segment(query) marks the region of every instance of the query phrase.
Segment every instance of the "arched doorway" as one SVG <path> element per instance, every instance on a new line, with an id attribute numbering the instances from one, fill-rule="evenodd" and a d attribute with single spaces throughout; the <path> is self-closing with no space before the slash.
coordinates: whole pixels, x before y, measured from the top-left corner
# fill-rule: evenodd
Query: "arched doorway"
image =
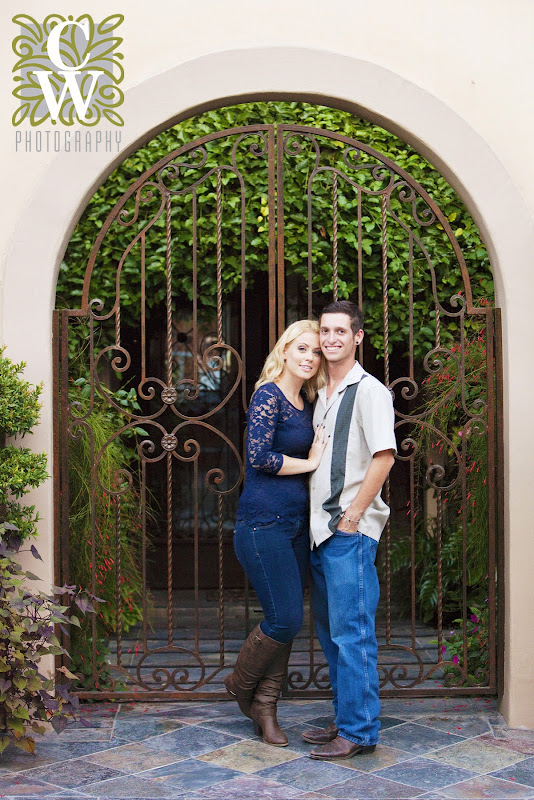
<path id="1" fill-rule="evenodd" d="M 387 158 L 366 145 L 334 132 L 292 125 L 255 125 L 213 133 L 175 150 L 136 180 L 111 212 L 96 241 L 89 260 L 80 309 L 61 312 L 62 408 L 64 567 L 68 570 L 69 529 L 68 438 L 86 436 L 91 443 L 91 546 L 96 554 L 99 526 L 96 493 L 109 498 L 118 532 L 123 529 L 126 505 L 137 507 L 144 610 L 138 653 L 125 653 L 120 622 L 116 625 L 116 666 L 124 684 L 100 682 L 95 658 L 93 668 L 97 694 L 162 693 L 172 696 L 220 697 L 222 677 L 233 661 L 225 633 L 230 609 L 228 590 L 237 589 L 229 541 L 242 472 L 241 451 L 246 403 L 266 349 L 291 319 L 316 313 L 350 280 L 360 305 L 378 297 L 382 324 L 374 329 L 373 344 L 358 354 L 365 367 L 385 381 L 395 395 L 400 456 L 386 491 L 394 513 L 386 534 L 383 566 L 384 603 L 381 671 L 384 692 L 485 693 L 495 691 L 495 434 L 494 313 L 488 306 L 474 307 L 465 260 L 446 217 L 417 182 Z M 444 652 L 443 605 L 448 576 L 442 555 L 448 500 L 460 518 L 452 561 L 463 618 L 467 620 L 469 490 L 474 468 L 468 442 L 482 441 L 486 495 L 489 661 L 485 675 L 472 675 Z M 437 622 L 434 659 L 418 641 L 415 553 L 421 539 L 435 557 Z M 68 401 L 68 339 L 72 319 L 87 319 L 88 357 L 87 405 L 82 408 Z M 301 664 L 289 674 L 287 693 L 298 697 L 327 690 L 324 664 L 311 635 Z M 394 571 L 391 564 L 395 538 L 410 549 L 411 564 L 408 627 L 396 629 Z M 212 583 L 217 595 L 217 647 L 207 658 L 202 655 L 200 590 Z M 162 573 L 167 599 L 162 642 L 151 640 L 147 590 L 152 569 L 152 582 Z M 136 436 L 137 471 L 111 472 L 104 461 L 111 444 L 119 438 Z M 162 267 L 160 316 L 146 317 L 147 264 L 156 252 Z M 123 419 L 103 445 L 95 448 L 93 416 L 97 398 Z M 114 259 L 114 296 L 107 305 L 99 299 L 99 281 L 109 281 L 109 257 L 101 257 L 119 232 L 128 241 Z M 130 379 L 137 407 L 121 405 L 106 387 L 113 387 L 114 372 Z M 191 613 L 181 629 L 172 605 L 177 584 L 192 591 Z M 122 615 L 121 562 L 125 540 L 117 535 L 113 557 L 117 589 L 116 620 Z M 121 297 L 134 290 L 139 298 L 139 326 L 132 325 L 121 312 Z M 399 293 L 404 299 L 404 347 L 399 347 L 398 322 L 389 309 Z M 471 340 L 481 342 L 476 365 L 479 390 L 467 375 Z M 445 251 L 429 252 L 427 232 L 436 225 L 443 233 Z M 186 236 L 190 252 L 186 262 L 175 263 L 173 244 L 175 237 Z M 253 612 L 243 585 L 241 639 Z M 300 216 L 306 219 L 306 238 L 295 238 L 291 222 Z M 285 191 L 290 175 L 302 176 L 302 195 Z M 460 283 L 445 285 L 451 273 L 449 260 L 456 262 Z M 443 417 L 441 409 L 458 401 L 457 414 Z M 97 562 L 93 557 L 93 588 L 98 595 Z M 247 174 L 255 171 L 254 193 L 248 189 Z M 352 227 L 352 240 L 339 234 L 343 225 Z M 372 260 L 374 244 L 378 243 L 379 271 Z M 447 376 L 445 392 L 432 384 Z M 149 538 L 158 555 L 150 560 Z M 150 507 L 159 521 L 151 528 Z M 426 520 L 422 533 L 417 518 Z"/>

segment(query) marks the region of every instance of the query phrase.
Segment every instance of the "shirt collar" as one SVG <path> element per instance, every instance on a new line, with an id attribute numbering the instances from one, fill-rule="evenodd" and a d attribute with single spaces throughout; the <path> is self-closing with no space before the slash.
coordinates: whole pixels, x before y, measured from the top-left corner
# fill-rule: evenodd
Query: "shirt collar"
<path id="1" fill-rule="evenodd" d="M 336 400 L 338 396 L 348 385 L 358 383 L 364 375 L 364 371 L 359 362 L 355 362 L 355 365 L 349 371 L 341 382 L 334 391 L 330 399 L 329 405 Z M 326 398 L 327 388 L 325 385 L 318 392 L 320 398 L 326 409 L 327 403 Z"/>

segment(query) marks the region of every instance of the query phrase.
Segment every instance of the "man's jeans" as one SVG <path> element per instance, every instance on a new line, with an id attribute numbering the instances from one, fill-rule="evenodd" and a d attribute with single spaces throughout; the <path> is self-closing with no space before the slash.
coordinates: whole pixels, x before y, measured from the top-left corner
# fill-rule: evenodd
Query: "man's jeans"
<path id="1" fill-rule="evenodd" d="M 235 526 L 234 547 L 237 556 L 260 600 L 265 618 L 260 624 L 263 631 L 266 635 L 279 642 L 284 643 L 290 642 L 300 630 L 303 620 L 303 590 L 307 575 L 309 556 L 308 519 L 291 521 L 277 518 L 273 523 L 252 525 L 238 521 Z"/>
<path id="2" fill-rule="evenodd" d="M 330 679 L 334 695 L 334 706 L 339 734 L 350 741 L 363 745 L 372 745 L 378 742 L 380 704 L 377 665 L 377 644 L 375 632 L 375 617 L 379 596 L 379 587 L 375 564 L 377 542 L 361 533 L 351 534 L 338 531 L 311 552 L 312 603 L 316 632 L 329 665 Z"/>

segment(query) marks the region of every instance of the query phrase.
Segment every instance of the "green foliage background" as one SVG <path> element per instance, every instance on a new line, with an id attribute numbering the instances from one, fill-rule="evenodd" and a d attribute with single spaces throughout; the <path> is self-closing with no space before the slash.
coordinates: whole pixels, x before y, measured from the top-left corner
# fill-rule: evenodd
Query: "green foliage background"
<path id="1" fill-rule="evenodd" d="M 121 163 L 93 196 L 74 231 L 65 254 L 58 282 L 58 304 L 64 307 L 79 307 L 86 264 L 94 241 L 115 203 L 139 176 L 173 150 L 211 132 L 239 126 L 264 123 L 298 124 L 339 132 L 379 151 L 405 170 L 432 196 L 450 223 L 464 255 L 470 275 L 475 302 L 493 296 L 493 283 L 486 249 L 468 211 L 445 179 L 419 154 L 393 134 L 369 122 L 335 109 L 302 103 L 272 102 L 237 105 L 206 112 L 164 131 Z M 303 286 L 308 250 L 306 183 L 315 157 L 310 139 L 298 137 L 303 150 L 296 156 L 286 155 L 284 180 L 286 276 Z M 268 238 L 267 175 L 266 159 L 249 153 L 249 145 L 262 145 L 258 138 L 250 136 L 237 148 L 236 163 L 245 175 L 246 254 L 247 285 L 253 284 L 256 273 L 267 270 Z M 367 335 L 378 353 L 383 351 L 383 330 L 381 246 L 381 198 L 363 195 L 364 304 Z M 312 240 L 314 305 L 322 306 L 331 296 L 332 284 L 331 175 L 323 172 L 314 179 Z M 114 306 L 116 267 L 130 241 L 158 211 L 162 197 L 154 190 L 152 200 L 141 204 L 138 220 L 128 228 L 114 222 L 100 249 L 89 296 L 103 301 L 105 313 Z M 459 266 L 447 235 L 440 224 L 422 227 L 413 222 L 410 203 L 400 203 L 397 191 L 391 205 L 401 222 L 422 239 L 436 269 L 438 298 L 447 305 L 453 294 L 464 291 Z M 398 344 L 404 351 L 410 330 L 406 297 L 408 286 L 408 234 L 400 224 L 388 224 L 390 351 Z M 215 175 L 198 185 L 198 250 L 200 315 L 210 313 L 216 302 Z M 192 295 L 192 246 L 191 195 L 187 193 L 172 200 L 173 264 L 173 302 L 188 305 Z M 346 181 L 339 180 L 339 297 L 355 297 L 357 290 L 356 262 L 357 258 L 356 194 Z M 231 171 L 223 171 L 223 291 L 229 295 L 241 281 L 239 224 L 241 213 L 238 182 Z M 429 268 L 421 248 L 414 250 L 414 314 L 418 321 L 414 346 L 416 356 L 422 357 L 434 344 L 433 302 Z M 147 314 L 155 313 L 165 297 L 165 222 L 163 213 L 147 233 L 146 258 Z M 125 325 L 137 325 L 141 299 L 139 244 L 134 246 L 124 262 L 121 281 L 121 317 Z M 342 160 L 344 144 L 321 138 L 322 166 L 336 166 L 373 191 L 385 186 L 368 168 L 378 160 L 361 152 L 357 170 L 347 169 Z M 237 136 L 211 142 L 206 146 L 207 160 L 203 169 L 181 169 L 179 175 L 167 175 L 167 184 L 174 190 L 183 189 L 214 166 L 231 163 L 231 150 Z M 443 332 L 444 343 L 453 341 L 457 329 L 454 319 Z M 181 158 L 191 164 L 199 163 L 200 153 L 190 152 Z M 135 197 L 124 205 L 130 220 L 133 216 Z M 419 200 L 416 211 L 420 217 L 426 206 Z"/>
<path id="2" fill-rule="evenodd" d="M 16 436 L 22 437 L 32 433 L 32 428 L 39 422 L 41 386 L 34 386 L 21 377 L 26 366 L 24 362 L 14 363 L 4 353 L 3 347 L 0 351 L 0 523 L 5 522 L 15 525 L 22 539 L 35 535 L 38 516 L 33 505 L 29 506 L 23 505 L 19 501 L 22 496 L 45 481 L 48 476 L 46 455 L 42 453 L 34 453 L 30 449 L 10 444 L 6 447 L 6 438 Z"/>

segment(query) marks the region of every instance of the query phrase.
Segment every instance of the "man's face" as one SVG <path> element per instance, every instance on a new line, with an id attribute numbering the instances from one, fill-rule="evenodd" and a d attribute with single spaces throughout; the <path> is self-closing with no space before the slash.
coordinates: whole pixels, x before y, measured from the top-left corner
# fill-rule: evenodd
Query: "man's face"
<path id="1" fill-rule="evenodd" d="M 359 330 L 356 334 L 352 332 L 349 315 L 342 313 L 326 313 L 320 317 L 320 343 L 321 349 L 327 361 L 332 364 L 337 364 L 345 362 L 354 363 L 356 348 L 363 339 L 363 330 Z"/>

